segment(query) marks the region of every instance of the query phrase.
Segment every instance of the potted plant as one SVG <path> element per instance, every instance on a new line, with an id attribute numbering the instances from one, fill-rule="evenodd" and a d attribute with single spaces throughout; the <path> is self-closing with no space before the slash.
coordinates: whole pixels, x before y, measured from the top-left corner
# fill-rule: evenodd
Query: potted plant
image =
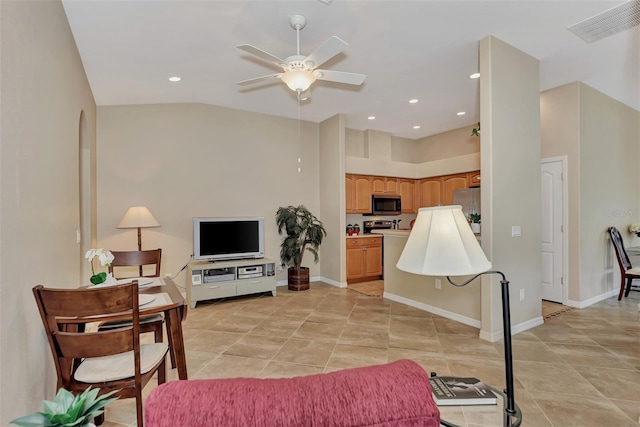
<path id="1" fill-rule="evenodd" d="M 300 291 L 309 289 L 309 268 L 300 266 L 306 249 L 313 254 L 315 264 L 319 261 L 318 251 L 323 239 L 327 234 L 321 221 L 304 206 L 295 206 L 279 207 L 276 214 L 276 220 L 279 234 L 287 233 L 282 242 L 280 256 L 281 262 L 288 267 L 288 290 Z"/>
<path id="2" fill-rule="evenodd" d="M 480 136 L 480 122 L 478 122 L 477 125 L 478 125 L 476 129 L 475 126 L 472 130 L 471 136 Z"/>
<path id="3" fill-rule="evenodd" d="M 471 213 L 468 218 L 471 228 L 474 233 L 480 233 L 481 229 L 480 222 L 481 224 L 481 215 L 478 213 Z"/>
<path id="4" fill-rule="evenodd" d="M 75 396 L 70 392 L 63 388 L 60 389 L 53 401 L 44 401 L 44 412 L 38 412 L 15 419 L 9 423 L 25 427 L 36 427 L 40 426 L 51 427 L 80 427 L 93 426 L 92 420 L 103 413 L 103 408 L 119 398 L 111 396 L 120 390 L 115 390 L 98 397 L 99 389 L 92 389 L 89 386 L 85 391 L 80 394 Z"/>

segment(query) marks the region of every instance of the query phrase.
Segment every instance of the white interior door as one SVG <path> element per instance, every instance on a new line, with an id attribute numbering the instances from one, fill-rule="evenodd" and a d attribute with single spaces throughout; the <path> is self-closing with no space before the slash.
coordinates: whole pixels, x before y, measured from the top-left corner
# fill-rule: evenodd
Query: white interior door
<path id="1" fill-rule="evenodd" d="M 542 299 L 555 302 L 564 303 L 564 286 L 563 281 L 564 261 L 563 228 L 564 208 L 563 163 L 560 159 L 556 161 L 542 161 L 541 166 L 541 175 L 542 219 L 541 224 L 542 234 L 541 238 L 542 246 Z"/>

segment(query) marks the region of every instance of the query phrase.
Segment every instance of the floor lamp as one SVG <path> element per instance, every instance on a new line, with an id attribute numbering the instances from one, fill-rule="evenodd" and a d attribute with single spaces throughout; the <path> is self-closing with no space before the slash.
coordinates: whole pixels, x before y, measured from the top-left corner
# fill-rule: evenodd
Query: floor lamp
<path id="1" fill-rule="evenodd" d="M 449 283 L 455 286 L 465 286 L 483 274 L 499 274 L 501 278 L 503 331 L 504 335 L 504 352 L 506 379 L 504 414 L 504 426 L 519 426 L 522 420 L 522 414 L 515 402 L 513 382 L 513 374 L 511 330 L 508 282 L 502 272 L 491 270 L 491 265 L 481 248 L 464 215 L 461 206 L 439 206 L 420 209 L 405 246 L 396 266 L 400 270 L 418 275 L 435 276 L 446 276 Z M 473 276 L 462 283 L 455 283 L 449 276 Z M 452 426 L 449 422 L 442 421 L 443 425 Z"/>

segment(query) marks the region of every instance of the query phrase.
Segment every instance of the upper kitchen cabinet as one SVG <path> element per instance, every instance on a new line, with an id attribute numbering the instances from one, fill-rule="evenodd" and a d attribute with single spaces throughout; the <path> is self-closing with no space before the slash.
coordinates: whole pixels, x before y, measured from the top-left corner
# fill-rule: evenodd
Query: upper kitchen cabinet
<path id="1" fill-rule="evenodd" d="M 372 180 L 370 176 L 356 175 L 347 174 L 345 182 L 346 182 L 346 213 L 371 213 Z"/>
<path id="2" fill-rule="evenodd" d="M 434 177 L 430 178 L 423 178 L 418 181 L 418 189 L 419 207 L 432 207 L 437 205 L 442 202 L 442 177 Z"/>
<path id="3" fill-rule="evenodd" d="M 475 187 L 480 186 L 480 181 L 481 177 L 480 175 L 480 171 L 475 171 L 477 172 L 470 172 L 468 175 L 468 181 L 469 187 Z"/>
<path id="4" fill-rule="evenodd" d="M 441 203 L 446 206 L 453 204 L 453 194 L 454 190 L 461 189 L 465 189 L 469 187 L 468 180 L 468 173 L 463 174 L 449 175 L 442 177 L 442 199 Z"/>
<path id="5" fill-rule="evenodd" d="M 372 194 L 398 194 L 398 179 L 393 177 L 371 176 L 372 184 Z"/>
<path id="6" fill-rule="evenodd" d="M 417 211 L 416 195 L 415 190 L 415 184 L 416 180 L 400 178 L 397 180 L 398 184 L 398 193 L 401 198 L 401 213 L 416 213 Z"/>
<path id="7" fill-rule="evenodd" d="M 347 174 L 345 178 L 345 184 L 346 206 L 346 212 L 349 213 L 353 212 L 354 208 L 354 176 Z"/>

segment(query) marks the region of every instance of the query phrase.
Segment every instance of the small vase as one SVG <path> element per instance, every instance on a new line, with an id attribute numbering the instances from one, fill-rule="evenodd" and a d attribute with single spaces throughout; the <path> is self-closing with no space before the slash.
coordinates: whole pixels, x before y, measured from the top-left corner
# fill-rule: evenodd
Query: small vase
<path id="1" fill-rule="evenodd" d="M 476 234 L 479 234 L 481 231 L 481 224 L 479 223 L 470 223 L 472 231 Z"/>
<path id="2" fill-rule="evenodd" d="M 107 284 L 116 284 L 117 282 L 117 280 L 113 277 L 112 273 L 108 273 L 106 278 L 104 282 L 102 283 Z"/>

